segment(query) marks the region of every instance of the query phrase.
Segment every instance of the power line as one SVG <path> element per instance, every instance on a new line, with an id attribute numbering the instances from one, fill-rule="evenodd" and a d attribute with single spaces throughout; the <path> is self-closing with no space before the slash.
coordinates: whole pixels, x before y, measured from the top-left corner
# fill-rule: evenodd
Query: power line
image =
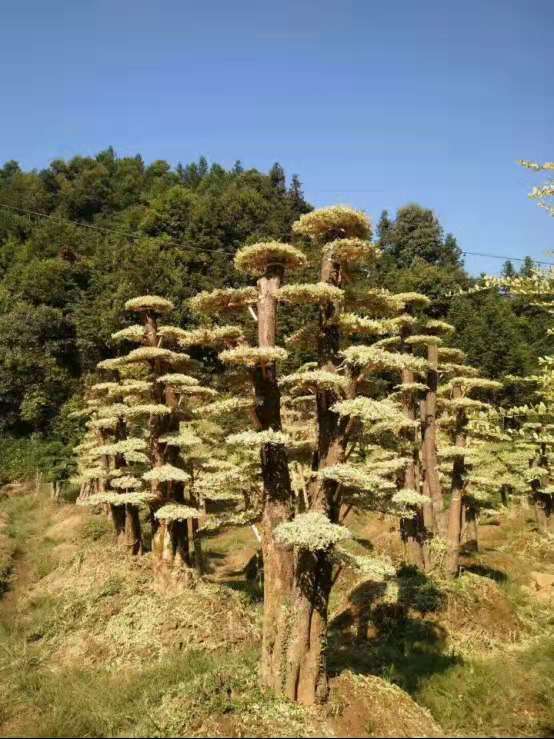
<path id="1" fill-rule="evenodd" d="M 464 255 L 476 256 L 485 258 L 489 258 L 500 259 L 508 261 L 525 261 L 526 257 L 512 257 L 506 256 L 472 252 L 463 250 L 462 253 Z M 551 266 L 554 266 L 554 263 L 533 259 L 532 261 L 536 264 Z"/>
<path id="2" fill-rule="evenodd" d="M 63 217 L 22 208 L 3 203 L 0 203 L 0 208 L 13 211 L 20 213 L 41 217 L 59 223 L 66 223 L 74 226 L 83 228 L 108 234 L 113 234 L 117 236 L 125 236 L 130 239 L 137 239 L 144 238 L 145 235 L 121 230 L 117 230 L 77 221 Z M 164 242 L 164 245 L 173 246 L 194 251 L 209 253 L 213 253 L 220 250 L 194 246 L 171 241 L 169 242 Z"/>
<path id="3" fill-rule="evenodd" d="M 113 229 L 96 225 L 81 222 L 51 214 L 35 211 L 14 206 L 4 203 L 0 203 L 0 207 L 8 210 L 44 218 L 60 223 L 68 223 L 75 226 L 105 233 L 113 234 L 117 236 L 125 236 L 131 239 L 138 239 L 144 237 L 144 235 L 126 231 Z M 463 250 L 462 253 L 465 256 L 473 256 L 511 261 L 525 261 L 524 257 L 507 256 L 483 253 L 479 253 Z M 171 241 L 165 244 L 185 249 L 207 253 L 212 253 L 219 250 L 205 247 L 194 246 Z M 554 266 L 554 262 L 549 262 L 533 259 L 534 263 L 547 266 Z"/>

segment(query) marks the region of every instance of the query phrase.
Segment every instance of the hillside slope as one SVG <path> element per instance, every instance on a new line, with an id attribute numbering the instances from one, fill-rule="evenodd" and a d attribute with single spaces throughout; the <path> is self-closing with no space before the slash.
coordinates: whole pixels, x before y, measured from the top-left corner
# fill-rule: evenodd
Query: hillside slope
<path id="1" fill-rule="evenodd" d="M 365 620 L 366 634 L 360 633 L 361 608 L 353 609 L 352 584 L 345 578 L 340 585 L 331 638 L 332 697 L 325 709 L 306 710 L 260 693 L 257 687 L 260 603 L 258 590 L 246 578 L 232 551 L 248 542 L 244 530 L 233 531 L 209 542 L 206 548 L 212 567 L 211 580 L 193 590 L 170 594 L 157 590 L 151 582 L 149 556 L 130 561 L 112 547 L 108 521 L 71 505 L 55 505 L 44 492 L 20 491 L 0 499 L 3 520 L 9 519 L 3 552 L 13 552 L 12 574 L 0 605 L 0 736 L 46 736 L 201 735 L 222 736 L 392 736 L 493 735 L 547 736 L 554 717 L 550 701 L 554 647 L 550 604 L 521 588 L 542 557 L 543 572 L 553 565 L 542 551 L 522 551 L 517 520 L 504 526 L 512 544 L 501 553 L 516 577 L 509 585 L 481 575 L 486 566 L 483 559 L 451 589 L 437 596 L 430 584 L 411 583 L 409 617 L 398 621 L 398 614 L 365 598 L 371 616 Z"/>

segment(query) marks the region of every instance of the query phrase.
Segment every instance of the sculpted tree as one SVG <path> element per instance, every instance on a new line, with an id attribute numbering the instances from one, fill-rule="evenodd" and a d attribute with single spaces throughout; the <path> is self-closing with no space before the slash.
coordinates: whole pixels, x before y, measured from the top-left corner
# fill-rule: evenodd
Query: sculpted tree
<path id="1" fill-rule="evenodd" d="M 338 546 L 351 535 L 343 523 L 345 509 L 353 505 L 393 506 L 411 517 L 424 501 L 415 487 L 405 489 L 405 467 L 414 459 L 411 435 L 420 422 L 405 412 L 399 399 L 383 397 L 382 373 L 426 372 L 428 362 L 409 351 L 388 351 L 377 338 L 392 332 L 397 343 L 404 318 L 386 327 L 375 316 L 393 318 L 410 303 L 409 295 L 399 299 L 387 292 L 355 289 L 351 271 L 373 261 L 377 253 L 369 240 L 372 232 L 366 216 L 343 206 L 308 213 L 293 225 L 295 234 L 309 243 L 305 251 L 277 241 L 246 246 L 236 254 L 235 265 L 240 272 L 259 278 L 255 287 L 201 293 L 189 302 L 193 311 L 213 317 L 232 310 L 255 317 L 258 326 L 255 346 L 243 341 L 219 354 L 222 363 L 245 370 L 254 391 L 254 430 L 230 435 L 228 444 L 259 449 L 262 480 L 261 524 L 264 565 L 264 616 L 261 672 L 263 684 L 288 698 L 308 704 L 325 700 L 328 692 L 326 668 L 327 611 L 335 564 L 347 560 L 361 566 Z M 279 306 L 303 306 L 303 324 L 288 343 L 304 342 L 314 360 L 278 380 L 277 365 L 288 361 L 287 350 L 277 345 Z M 319 282 L 285 285 L 287 273 L 306 266 L 307 255 L 320 261 Z M 373 344 L 344 346 L 351 336 L 355 341 L 370 336 Z M 404 432 L 411 456 L 402 456 Z M 363 566 L 386 569 L 386 565 L 364 562 Z M 357 308 L 358 313 L 346 313 L 348 301 Z"/>
<path id="2" fill-rule="evenodd" d="M 193 409 L 198 402 L 218 394 L 213 389 L 201 386 L 198 379 L 179 370 L 192 366 L 190 355 L 174 350 L 185 333 L 180 327 L 160 324 L 160 317 L 174 309 L 169 300 L 157 296 L 147 295 L 127 301 L 126 310 L 142 315 L 143 323 L 125 328 L 113 335 L 116 340 L 134 341 L 142 345 L 117 360 L 125 365 L 139 366 L 149 389 L 141 404 L 134 404 L 127 413 L 145 428 L 148 440 L 149 468 L 142 479 L 150 484 L 152 500 L 153 550 L 157 572 L 166 582 L 181 581 L 186 583 L 195 579 L 194 569 L 201 575 L 203 566 L 199 533 L 199 520 L 203 514 L 193 488 L 194 471 L 193 454 L 187 459 L 187 451 L 199 446 L 201 442 L 187 422 L 191 422 Z"/>
<path id="3" fill-rule="evenodd" d="M 121 380 L 119 373 L 122 363 L 118 360 L 105 360 L 98 369 L 110 374 L 111 380 L 91 385 L 88 406 L 90 415 L 87 434 L 83 442 L 76 450 L 79 454 L 80 482 L 85 482 L 80 494 L 80 502 L 92 506 L 107 505 L 111 513 L 116 541 L 125 546 L 133 554 L 140 554 L 143 548 L 142 535 L 138 509 L 153 498 L 144 488 L 140 478 L 148 459 L 145 453 L 147 445 L 143 437 L 135 434 L 130 419 L 132 408 L 139 403 L 145 384 L 128 377 Z"/>
<path id="4" fill-rule="evenodd" d="M 522 407 L 514 407 L 510 409 L 511 416 L 517 418 L 521 431 L 519 443 L 527 448 L 529 455 L 528 479 L 530 486 L 530 498 L 534 507 L 538 531 L 547 535 L 552 529 L 551 521 L 554 504 L 554 490 L 550 460 L 552 447 L 554 443 L 554 357 L 546 356 L 539 360 L 539 372 L 532 379 L 536 386 L 535 390 L 536 402 Z M 543 310 L 548 317 L 554 315 L 554 272 L 551 268 L 547 270 L 532 270 L 529 275 L 510 278 L 488 278 L 486 283 L 488 287 L 525 299 L 532 308 Z M 554 329 L 548 329 L 548 335 L 554 334 Z"/>
<path id="5" fill-rule="evenodd" d="M 530 198 L 537 201 L 538 205 L 543 208 L 552 216 L 554 216 L 554 208 L 552 205 L 552 199 L 554 196 L 554 179 L 550 175 L 543 184 L 533 188 L 529 194 Z M 554 169 L 554 162 L 539 163 L 530 161 L 522 160 L 519 163 L 526 168 L 536 172 L 544 172 L 551 173 Z"/>
<path id="6" fill-rule="evenodd" d="M 448 511 L 446 570 L 450 577 L 458 575 L 460 550 L 462 541 L 463 522 L 471 516 L 475 517 L 476 507 L 476 498 L 472 497 L 468 488 L 468 460 L 472 453 L 471 417 L 475 412 L 488 408 L 487 403 L 469 396 L 474 393 L 492 392 L 501 388 L 501 383 L 483 378 L 476 377 L 469 367 L 461 374 L 457 374 L 440 388 L 440 404 L 444 412 L 440 425 L 447 430 L 452 444 L 438 449 L 441 459 L 452 465 L 450 476 L 450 503 Z M 455 367 L 456 372 L 460 373 L 460 367 Z"/>
<path id="7" fill-rule="evenodd" d="M 203 571 L 200 520 L 210 529 L 227 522 L 228 514 L 209 522 L 206 513 L 206 500 L 222 500 L 245 503 L 237 490 L 237 477 L 246 489 L 245 475 L 237 476 L 237 467 L 220 459 L 210 446 L 218 430 L 214 424 L 208 429 L 194 416 L 198 405 L 218 395 L 215 390 L 201 386 L 198 379 L 178 370 L 195 365 L 188 355 L 174 350 L 178 342 L 194 345 L 199 335 L 173 326 L 160 324 L 160 317 L 172 309 L 172 303 L 160 297 L 149 295 L 127 301 L 126 309 L 141 314 L 144 323 L 129 326 L 113 334 L 114 341 L 141 344 L 126 355 L 99 362 L 98 371 L 109 374 L 110 380 L 94 384 L 90 390 L 89 411 L 92 415 L 87 436 L 78 449 L 82 456 L 80 481 L 94 487 L 93 494 L 81 496 L 89 506 L 109 505 L 117 539 L 132 547 L 134 554 L 142 551 L 142 540 L 137 506 L 148 504 L 151 511 L 154 563 L 157 574 L 168 584 L 194 581 Z M 234 339 L 232 332 L 222 339 L 224 346 Z"/>

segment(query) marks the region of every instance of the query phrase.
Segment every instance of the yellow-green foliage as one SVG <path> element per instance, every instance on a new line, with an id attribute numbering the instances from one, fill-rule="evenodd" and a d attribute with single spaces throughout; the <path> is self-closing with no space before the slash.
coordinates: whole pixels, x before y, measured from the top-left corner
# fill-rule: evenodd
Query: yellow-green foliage
<path id="1" fill-rule="evenodd" d="M 179 342 L 180 346 L 187 348 L 193 346 L 221 346 L 230 345 L 238 342 L 243 339 L 243 330 L 240 326 L 230 325 L 222 326 L 203 326 L 198 328 L 185 331 Z"/>
<path id="2" fill-rule="evenodd" d="M 287 360 L 288 355 L 287 351 L 280 347 L 253 347 L 245 344 L 242 344 L 234 348 L 225 350 L 219 354 L 219 359 L 226 364 L 241 365 L 252 367 L 259 365 L 269 364 L 274 362 Z"/>
<path id="3" fill-rule="evenodd" d="M 344 292 L 339 288 L 324 282 L 317 283 L 295 284 L 286 285 L 278 290 L 277 295 L 279 301 L 292 304 L 301 305 L 309 304 L 322 305 L 329 303 L 341 303 L 344 297 Z"/>
<path id="4" fill-rule="evenodd" d="M 432 301 L 425 295 L 420 293 L 414 292 L 405 292 L 403 293 L 396 293 L 395 298 L 400 301 L 406 306 L 425 307 L 429 305 Z"/>
<path id="5" fill-rule="evenodd" d="M 236 397 L 221 400 L 199 407 L 194 410 L 194 415 L 201 417 L 208 416 L 212 416 L 225 415 L 239 411 L 245 411 L 250 409 L 254 409 L 254 403 L 253 399 Z"/>
<path id="6" fill-rule="evenodd" d="M 355 367 L 362 367 L 374 371 L 400 371 L 404 369 L 419 373 L 423 373 L 427 371 L 428 367 L 428 363 L 425 359 L 404 353 L 389 352 L 378 347 L 372 346 L 354 345 L 349 347 L 341 352 L 347 363 Z"/>
<path id="7" fill-rule="evenodd" d="M 276 540 L 283 545 L 296 547 L 310 551 L 327 550 L 342 541 L 352 538 L 350 530 L 345 527 L 331 523 L 327 516 L 318 512 L 310 512 L 297 515 L 292 521 L 278 525 L 274 532 Z"/>
<path id="8" fill-rule="evenodd" d="M 170 482 L 186 482 L 190 480 L 190 475 L 182 469 L 170 464 L 164 464 L 159 466 L 154 467 L 143 475 L 143 479 L 147 481 Z"/>
<path id="9" fill-rule="evenodd" d="M 144 326 L 136 324 L 120 330 L 112 334 L 111 338 L 116 342 L 127 341 L 140 343 L 144 340 L 145 334 Z"/>
<path id="10" fill-rule="evenodd" d="M 332 241 L 326 244 L 323 249 L 323 254 L 331 260 L 346 265 L 358 263 L 366 263 L 376 259 L 379 255 L 379 250 L 372 244 L 366 240 L 358 238 L 346 238 Z"/>
<path id="11" fill-rule="evenodd" d="M 163 314 L 169 312 L 174 309 L 174 305 L 168 300 L 162 297 L 154 295 L 145 295 L 130 299 L 125 304 L 125 309 L 132 312 L 146 313 Z"/>
<path id="12" fill-rule="evenodd" d="M 168 373 L 158 377 L 157 381 L 168 385 L 177 387 L 186 386 L 196 386 L 199 384 L 199 380 L 194 377 L 180 373 Z"/>
<path id="13" fill-rule="evenodd" d="M 140 404 L 127 408 L 126 415 L 131 418 L 134 418 L 142 416 L 165 416 L 170 414 L 171 410 L 166 406 L 162 404 L 151 403 L 147 404 Z"/>
<path id="14" fill-rule="evenodd" d="M 304 253 L 297 248 L 285 243 L 272 241 L 257 243 L 243 247 L 236 254 L 234 260 L 235 269 L 239 272 L 255 276 L 262 276 L 269 265 L 278 265 L 283 267 L 287 270 L 301 269 L 307 265 L 307 259 Z"/>
<path id="15" fill-rule="evenodd" d="M 363 213 L 345 205 L 339 205 L 318 209 L 303 215 L 293 224 L 293 232 L 298 235 L 306 237 L 316 242 L 323 242 L 345 238 L 357 238 L 367 240 L 371 238 L 371 224 L 369 218 Z"/>
<path id="16" fill-rule="evenodd" d="M 182 353 L 176 353 L 170 350 L 160 347 L 140 347 L 133 350 L 127 355 L 126 360 L 128 363 L 139 362 L 152 362 L 160 360 L 173 364 L 180 362 L 184 362 L 190 359 L 189 355 Z"/>
<path id="17" fill-rule="evenodd" d="M 281 378 L 280 383 L 283 386 L 293 385 L 296 391 L 306 391 L 310 390 L 314 393 L 318 388 L 339 391 L 345 391 L 348 386 L 348 378 L 337 373 L 326 370 L 315 369 L 315 370 L 300 371 Z"/>
<path id="18" fill-rule="evenodd" d="M 189 300 L 189 307 L 194 312 L 208 315 L 212 313 L 219 314 L 225 311 L 232 310 L 240 310 L 249 305 L 256 303 L 257 299 L 257 290 L 253 287 L 248 287 L 244 288 L 225 288 L 219 289 L 209 292 L 205 291 L 199 293 Z"/>
<path id="19" fill-rule="evenodd" d="M 226 442 L 231 445 L 235 445 L 253 448 L 267 444 L 280 445 L 286 445 L 289 441 L 289 437 L 282 432 L 269 429 L 262 431 L 246 431 L 230 435 L 226 437 Z"/>
<path id="20" fill-rule="evenodd" d="M 181 521 L 198 518 L 201 514 L 199 510 L 183 504 L 172 503 L 163 506 L 155 512 L 155 516 L 158 520 L 166 522 Z"/>

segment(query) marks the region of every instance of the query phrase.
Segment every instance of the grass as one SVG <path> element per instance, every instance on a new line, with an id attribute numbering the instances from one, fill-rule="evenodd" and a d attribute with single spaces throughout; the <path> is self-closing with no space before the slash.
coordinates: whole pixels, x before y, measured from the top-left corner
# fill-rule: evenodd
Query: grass
<path id="1" fill-rule="evenodd" d="M 252 543 L 251 531 L 236 531 L 206 541 L 207 558 L 225 577 L 184 597 L 152 592 L 147 558 L 125 564 L 113 546 L 109 519 L 54 505 L 46 495 L 30 493 L 3 499 L 0 538 L 0 574 L 3 561 L 15 563 L 14 591 L 0 600 L 0 736 L 103 736 L 310 735 L 325 730 L 325 722 L 313 725 L 313 714 L 259 691 L 257 676 L 259 645 L 257 633 L 258 585 L 245 577 L 243 553 Z M 367 618 L 352 634 L 339 622 L 331 628 L 329 665 L 333 674 L 352 672 L 357 680 L 373 674 L 385 679 L 363 688 L 359 701 L 368 701 L 366 690 L 389 690 L 393 682 L 427 710 L 449 735 L 550 736 L 554 728 L 554 620 L 548 609 L 537 604 L 522 587 L 538 560 L 532 560 L 527 546 L 525 563 L 520 557 L 511 569 L 504 565 L 512 555 L 485 552 L 469 564 L 467 573 L 452 584 L 428 578 L 407 568 L 402 571 L 396 596 L 386 599 L 373 588 L 355 587 L 359 604 L 366 604 Z M 395 721 L 385 708 L 376 733 Z M 404 694 L 407 711 L 422 711 Z"/>
<path id="2" fill-rule="evenodd" d="M 256 633 L 250 634 L 249 597 L 227 596 L 227 607 L 220 606 L 226 590 L 218 594 L 216 585 L 197 589 L 195 597 L 215 624 L 207 640 L 196 621 L 183 627 L 181 604 L 190 601 L 179 600 L 179 596 L 154 596 L 145 583 L 144 563 L 137 562 L 135 569 L 114 564 L 109 523 L 105 518 L 84 516 L 69 532 L 65 523 L 77 520 L 74 508 L 55 506 L 46 495 L 33 493 L 11 497 L 1 503 L 9 518 L 8 529 L 18 569 L 13 592 L 0 603 L 0 736 L 68 737 L 205 735 L 231 733 L 235 735 L 309 735 L 308 716 L 299 708 L 260 693 L 257 677 L 259 645 Z M 179 609 L 159 627 L 163 633 L 144 631 L 164 601 Z M 69 559 L 58 561 L 56 546 L 79 540 L 82 547 Z M 84 659 L 71 651 L 83 639 L 87 641 Z M 169 638 L 164 648 L 160 640 L 163 635 Z M 234 624 L 232 633 L 226 635 L 230 623 Z M 95 562 L 92 578 L 89 562 Z M 185 630 L 194 626 L 193 635 Z M 40 584 L 50 572 L 52 577 Z"/>
<path id="3" fill-rule="evenodd" d="M 146 665 L 139 670 L 117 671 L 82 669 L 73 666 L 57 672 L 41 666 L 40 660 L 31 658 L 13 677 L 9 706 L 4 702 L 5 721 L 17 717 L 13 724 L 13 731 L 8 730 L 5 736 L 28 735 L 40 737 L 91 737 L 137 735 L 163 736 L 196 732 L 208 718 L 233 712 L 241 706 L 241 688 L 244 684 L 246 667 L 253 668 L 253 654 L 247 653 L 230 655 L 194 651 L 178 655 L 172 655 L 154 665 Z M 182 705 L 179 712 L 172 711 L 172 700 L 178 697 Z"/>
<path id="4" fill-rule="evenodd" d="M 554 688 L 554 638 L 551 634 L 524 650 L 495 655 L 487 659 L 468 660 L 441 673 L 430 676 L 415 694 L 416 700 L 429 709 L 435 718 L 446 731 L 462 735 L 525 736 L 551 736 L 554 728 L 554 703 L 552 699 Z"/>
<path id="5" fill-rule="evenodd" d="M 82 528 L 82 535 L 84 539 L 92 542 L 96 542 L 104 539 L 113 538 L 113 526 L 110 520 L 104 516 L 91 516 L 84 524 Z"/>

